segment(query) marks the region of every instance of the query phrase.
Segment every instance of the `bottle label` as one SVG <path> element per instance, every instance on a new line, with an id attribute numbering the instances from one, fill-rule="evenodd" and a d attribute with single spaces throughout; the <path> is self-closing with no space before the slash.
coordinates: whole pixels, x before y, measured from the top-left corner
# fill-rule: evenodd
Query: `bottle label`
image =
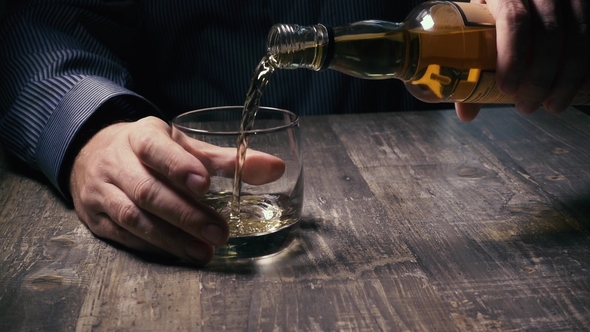
<path id="1" fill-rule="evenodd" d="M 511 96 L 505 95 L 500 92 L 496 84 L 496 78 L 494 72 L 481 72 L 479 81 L 474 91 L 469 97 L 462 101 L 466 103 L 504 103 L 508 104 L 513 103 L 513 97 Z"/>
<path id="2" fill-rule="evenodd" d="M 479 81 L 476 87 L 470 96 L 461 102 L 466 103 L 481 103 L 510 104 L 514 103 L 513 96 L 502 94 L 498 88 L 496 82 L 496 77 L 494 72 L 488 72 L 485 71 L 481 72 Z M 590 93 L 579 92 L 572 101 L 572 105 L 590 105 Z"/>
<path id="3" fill-rule="evenodd" d="M 453 3 L 461 13 L 466 26 L 495 26 L 495 20 L 485 4 L 462 3 L 458 2 L 453 2 Z"/>

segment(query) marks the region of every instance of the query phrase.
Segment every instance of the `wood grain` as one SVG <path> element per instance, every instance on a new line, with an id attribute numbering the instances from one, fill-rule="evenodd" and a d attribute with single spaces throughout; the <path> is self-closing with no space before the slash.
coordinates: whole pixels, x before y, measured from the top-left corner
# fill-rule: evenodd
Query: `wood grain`
<path id="1" fill-rule="evenodd" d="M 587 330 L 590 325 L 590 234 L 590 117 L 572 109 L 558 116 L 540 112 L 524 117 L 511 108 L 485 109 L 473 123 L 461 123 L 451 111 L 308 117 L 302 119 L 305 172 L 305 207 L 300 229 L 291 247 L 272 257 L 235 261 L 216 260 L 203 269 L 151 260 L 95 238 L 78 220 L 75 213 L 39 175 L 24 170 L 8 157 L 0 158 L 0 331 L 173 331 L 488 331 Z"/>

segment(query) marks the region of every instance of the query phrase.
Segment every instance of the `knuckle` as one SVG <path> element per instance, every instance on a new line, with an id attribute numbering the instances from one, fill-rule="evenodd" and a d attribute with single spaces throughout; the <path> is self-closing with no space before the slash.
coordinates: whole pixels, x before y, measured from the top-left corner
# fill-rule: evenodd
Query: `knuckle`
<path id="1" fill-rule="evenodd" d="M 577 21 L 573 23 L 572 22 L 572 26 L 570 30 L 568 38 L 572 38 L 574 41 L 578 41 L 582 44 L 584 45 L 587 43 L 587 39 L 589 35 L 589 23 L 585 21 Z"/>
<path id="2" fill-rule="evenodd" d="M 503 18 L 506 23 L 516 26 L 526 25 L 529 24 L 530 19 L 529 10 L 523 2 L 519 1 L 503 1 L 498 3 L 498 12 L 501 13 L 499 17 Z"/>
<path id="3" fill-rule="evenodd" d="M 119 242 L 119 237 L 116 231 L 117 228 L 119 228 L 113 221 L 106 213 L 100 213 L 91 218 L 85 221 L 90 230 L 97 236 L 101 238 L 107 239 Z"/>
<path id="4" fill-rule="evenodd" d="M 108 225 L 106 225 L 107 219 L 101 213 L 94 215 L 81 215 L 80 218 L 89 229 L 96 235 L 103 238 L 106 234 L 106 229 Z"/>
<path id="5" fill-rule="evenodd" d="M 194 208 L 189 205 L 183 207 L 179 207 L 176 209 L 177 213 L 177 221 L 179 228 L 186 230 L 192 229 L 198 221 Z"/>
<path id="6" fill-rule="evenodd" d="M 133 197 L 138 206 L 143 207 L 150 206 L 151 204 L 158 195 L 161 188 L 161 186 L 154 177 L 150 177 L 148 176 L 138 181 L 134 187 L 133 192 Z"/>
<path id="7" fill-rule="evenodd" d="M 98 189 L 93 185 L 82 185 L 84 186 L 79 186 L 76 190 L 72 192 L 72 196 L 76 210 L 84 211 L 89 212 L 102 210 L 102 201 L 100 193 Z"/>
<path id="8" fill-rule="evenodd" d="M 526 71 L 526 67 L 521 65 L 522 66 L 517 66 L 517 64 L 526 62 L 528 58 L 521 52 L 513 49 L 509 49 L 504 51 L 503 55 L 505 63 L 513 68 L 509 74 L 524 74 Z"/>
<path id="9" fill-rule="evenodd" d="M 544 17 L 542 20 L 542 24 L 545 33 L 552 36 L 561 37 L 562 33 L 562 26 L 559 21 L 557 17 L 553 16 L 548 16 L 550 17 Z"/>
<path id="10" fill-rule="evenodd" d="M 161 156 L 162 163 L 160 163 L 160 171 L 164 177 L 176 183 L 183 183 L 186 181 L 187 173 L 190 173 L 191 165 L 185 160 L 183 155 L 178 153 L 179 152 L 173 149 L 167 149 Z"/>
<path id="11" fill-rule="evenodd" d="M 95 192 L 94 188 L 91 186 L 81 186 L 76 193 L 72 193 L 78 198 L 79 202 L 83 205 L 90 205 L 94 202 Z"/>
<path id="12" fill-rule="evenodd" d="M 183 251 L 179 248 L 184 244 L 177 237 L 167 236 L 159 236 L 157 246 L 161 249 L 173 255 L 178 256 Z"/>
<path id="13" fill-rule="evenodd" d="M 179 156 L 172 149 L 168 149 L 161 157 L 163 161 L 162 166 L 161 164 L 163 175 L 169 179 L 180 180 L 179 176 L 182 174 L 183 169 L 182 162 Z"/>
<path id="14" fill-rule="evenodd" d="M 145 160 L 146 158 L 150 156 L 155 147 L 157 143 L 156 135 L 154 135 L 151 129 L 147 128 L 138 132 L 133 133 L 130 138 L 131 140 L 137 155 L 141 160 Z"/>
<path id="15" fill-rule="evenodd" d="M 174 144 L 167 147 L 168 148 L 160 150 L 160 155 L 159 159 L 162 161 L 159 166 L 162 173 L 165 177 L 174 181 L 181 181 L 186 175 L 187 169 L 192 169 L 185 157 L 187 156 L 182 152 L 185 150 L 180 150 L 175 147 L 176 143 L 171 143 Z"/>
<path id="16" fill-rule="evenodd" d="M 181 180 L 183 170 L 187 167 L 177 149 L 170 145 L 170 142 L 162 139 L 162 130 L 170 131 L 170 127 L 162 127 L 159 122 L 150 121 L 145 121 L 145 123 L 140 123 L 141 127 L 139 131 L 132 133 L 130 139 L 134 150 L 138 158 L 145 163 L 154 167 L 165 177 L 172 180 Z"/>
<path id="17" fill-rule="evenodd" d="M 130 203 L 125 204 L 121 204 L 118 208 L 116 212 L 116 217 L 119 223 L 123 228 L 128 229 L 132 229 L 136 228 L 139 223 L 141 219 L 142 213 L 138 207 Z"/>
<path id="18" fill-rule="evenodd" d="M 590 6 L 587 1 L 581 1 L 577 2 L 572 2 L 572 6 L 569 11 L 566 15 L 566 22 L 568 22 L 571 27 L 572 33 L 582 35 L 587 35 L 588 33 L 590 14 Z"/>

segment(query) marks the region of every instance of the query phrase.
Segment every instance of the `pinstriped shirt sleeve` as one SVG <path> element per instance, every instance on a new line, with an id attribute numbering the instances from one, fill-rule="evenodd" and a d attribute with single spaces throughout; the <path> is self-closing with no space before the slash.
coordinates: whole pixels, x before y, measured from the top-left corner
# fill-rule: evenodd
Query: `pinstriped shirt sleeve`
<path id="1" fill-rule="evenodd" d="M 133 91 L 133 82 L 126 67 L 126 59 L 118 57 L 118 53 L 125 54 L 137 28 L 132 20 L 136 5 L 128 1 L 111 1 L 104 4 L 100 1 L 75 1 L 55 3 L 46 0 L 29 4 L 10 13 L 5 19 L 0 31 L 0 140 L 4 148 L 18 157 L 34 168 L 41 170 L 58 189 L 67 197 L 68 154 L 74 154 L 73 147 L 81 147 L 81 142 L 102 126 L 115 121 L 136 119 L 142 116 L 159 114 L 155 107 Z M 84 126 L 90 117 L 94 117 L 92 126 Z M 119 13 L 113 19 L 109 13 Z"/>

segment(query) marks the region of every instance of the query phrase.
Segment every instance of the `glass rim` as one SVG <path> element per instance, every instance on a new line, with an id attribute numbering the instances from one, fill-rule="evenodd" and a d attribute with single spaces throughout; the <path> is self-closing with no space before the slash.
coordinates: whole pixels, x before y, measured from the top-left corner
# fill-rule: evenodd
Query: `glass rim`
<path id="1" fill-rule="evenodd" d="M 293 112 L 283 109 L 264 106 L 259 106 L 259 111 L 261 110 L 277 112 L 289 115 L 292 119 L 288 124 L 266 128 L 254 129 L 242 132 L 238 131 L 215 131 L 203 129 L 189 128 L 176 122 L 181 118 L 195 114 L 219 110 L 228 110 L 232 109 L 242 111 L 244 106 L 218 106 L 216 107 L 212 107 L 193 110 L 185 112 L 174 117 L 171 122 L 172 126 L 186 133 L 216 135 L 223 135 L 234 136 L 242 133 L 250 135 L 251 134 L 258 134 L 271 133 L 298 126 L 299 124 L 299 116 Z"/>

